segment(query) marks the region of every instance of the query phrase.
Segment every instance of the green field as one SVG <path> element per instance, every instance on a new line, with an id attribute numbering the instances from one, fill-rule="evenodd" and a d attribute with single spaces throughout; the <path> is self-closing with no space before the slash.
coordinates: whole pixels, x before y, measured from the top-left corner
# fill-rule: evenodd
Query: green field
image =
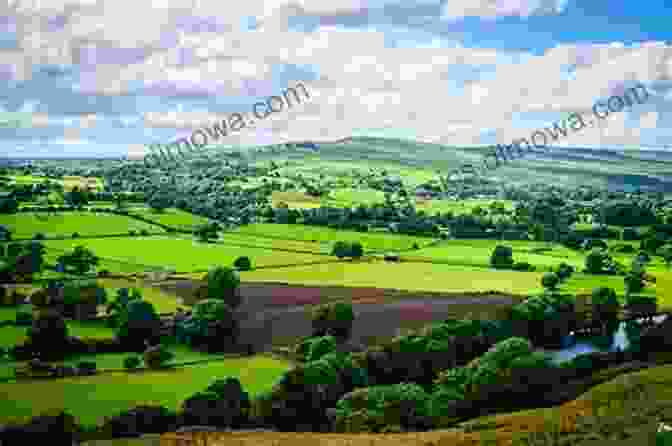
<path id="1" fill-rule="evenodd" d="M 87 212 L 63 212 L 61 213 L 20 213 L 9 215 L 0 215 L 0 224 L 8 226 L 13 233 L 14 238 L 32 238 L 35 233 L 42 233 L 49 237 L 68 237 L 77 231 L 82 237 L 89 236 L 126 233 L 131 230 L 139 231 L 144 229 L 151 233 L 164 232 L 162 228 L 124 216 L 104 213 L 99 214 Z"/>
<path id="2" fill-rule="evenodd" d="M 240 247 L 214 243 L 210 244 L 200 243 L 187 238 L 158 237 L 148 238 L 113 238 L 80 240 L 49 240 L 44 242 L 50 253 L 56 256 L 82 243 L 103 259 L 98 269 L 107 269 L 112 272 L 136 272 L 153 268 L 166 268 L 181 272 L 203 270 L 220 265 L 229 266 L 240 256 L 249 256 L 255 266 L 291 265 L 325 260 L 324 256 L 277 251 L 269 249 Z"/>
<path id="3" fill-rule="evenodd" d="M 455 292 L 468 292 L 493 290 L 518 294 L 527 294 L 536 290 L 541 291 L 540 279 L 543 273 L 535 272 L 496 271 L 486 269 L 424 263 L 385 263 L 381 261 L 330 264 L 326 267 L 319 265 L 285 268 L 281 269 L 241 272 L 241 279 L 245 281 L 265 281 L 312 285 L 337 285 L 357 287 L 373 287 L 420 291 Z"/>
<path id="4" fill-rule="evenodd" d="M 87 377 L 66 378 L 51 380 L 35 380 L 24 382 L 0 383 L 0 423 L 12 421 L 20 421 L 48 410 L 67 409 L 82 423 L 88 424 L 101 423 L 103 418 L 142 404 L 159 404 L 176 410 L 183 400 L 198 391 L 202 391 L 215 380 L 231 376 L 239 378 L 245 390 L 254 395 L 271 388 L 281 375 L 291 367 L 289 363 L 262 355 L 251 358 L 233 358 L 170 370 L 135 373 L 113 372 Z"/>
<path id="5" fill-rule="evenodd" d="M 272 237 L 280 239 L 334 243 L 339 240 L 352 242 L 357 241 L 361 242 L 365 251 L 390 251 L 410 249 L 415 242 L 421 247 L 433 241 L 432 238 L 400 235 L 378 232 L 369 232 L 365 233 L 332 229 L 318 226 L 311 226 L 280 224 L 252 224 L 235 230 L 232 233 L 263 237 Z"/>
<path id="6" fill-rule="evenodd" d="M 199 216 L 177 209 L 166 209 L 162 212 L 156 212 L 149 208 L 135 208 L 130 210 L 131 214 L 140 216 L 146 219 L 165 225 L 179 229 L 190 230 L 199 225 L 208 223 L 209 219 Z"/>

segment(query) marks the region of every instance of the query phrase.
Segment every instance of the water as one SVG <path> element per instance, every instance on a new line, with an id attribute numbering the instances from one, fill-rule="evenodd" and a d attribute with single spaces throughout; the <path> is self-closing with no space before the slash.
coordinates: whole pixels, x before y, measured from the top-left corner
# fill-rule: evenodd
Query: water
<path id="1" fill-rule="evenodd" d="M 611 337 L 611 342 L 609 346 L 600 346 L 598 341 L 600 336 L 584 337 L 575 337 L 572 333 L 563 340 L 564 347 L 560 349 L 537 349 L 546 353 L 550 356 L 553 363 L 558 363 L 570 360 L 579 355 L 598 351 L 601 352 L 610 352 L 627 349 L 630 345 L 627 332 L 625 331 L 626 323 L 622 321 Z M 667 315 L 654 316 L 653 320 L 656 324 L 660 323 L 666 319 Z"/>

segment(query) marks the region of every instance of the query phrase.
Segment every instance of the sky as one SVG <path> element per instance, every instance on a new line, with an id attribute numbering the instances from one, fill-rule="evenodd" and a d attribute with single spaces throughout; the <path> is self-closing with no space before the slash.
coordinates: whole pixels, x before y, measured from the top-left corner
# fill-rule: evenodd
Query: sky
<path id="1" fill-rule="evenodd" d="M 672 3 L 668 0 L 195 0 L 1 0 L 0 13 L 0 157 L 143 156 L 149 144 L 167 144 L 240 113 L 248 119 L 255 104 L 302 83 L 310 97 L 220 137 L 217 143 L 229 147 L 275 144 L 300 140 L 329 141 L 352 136 L 392 137 L 457 146 L 487 145 L 511 142 L 577 112 L 589 117 L 594 102 L 624 93 L 639 82 L 650 94 L 645 102 L 628 107 L 562 139 L 557 145 L 568 147 L 623 148 L 672 148 Z"/>

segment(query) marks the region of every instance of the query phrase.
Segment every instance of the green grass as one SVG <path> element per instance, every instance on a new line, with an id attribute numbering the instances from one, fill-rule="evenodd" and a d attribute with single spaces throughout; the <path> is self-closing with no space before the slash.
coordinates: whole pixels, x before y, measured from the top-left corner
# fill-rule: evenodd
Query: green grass
<path id="1" fill-rule="evenodd" d="M 440 265 L 424 263 L 385 263 L 381 261 L 352 263 L 347 262 L 327 265 L 318 265 L 246 272 L 241 272 L 241 279 L 245 281 L 266 281 L 313 285 L 333 285 L 340 286 L 389 288 L 404 290 L 419 290 L 445 292 L 466 292 L 494 290 L 516 294 L 527 294 L 531 290 L 540 289 L 540 280 L 543 273 L 531 272 L 497 271 L 486 269 L 447 265 Z"/>
<path id="2" fill-rule="evenodd" d="M 64 250 L 69 250 L 80 244 L 86 246 L 103 259 L 98 269 L 105 268 L 112 272 L 134 272 L 154 268 L 167 268 L 182 272 L 187 271 L 206 270 L 213 266 L 223 265 L 230 266 L 240 256 L 249 256 L 255 266 L 266 266 L 296 264 L 325 260 L 323 256 L 276 251 L 269 249 L 238 247 L 214 243 L 210 244 L 199 243 L 189 238 L 158 237 L 149 238 L 114 238 L 79 240 L 60 240 L 46 241 L 45 245 L 59 255 Z"/>
<path id="3" fill-rule="evenodd" d="M 174 313 L 178 307 L 183 307 L 187 306 L 178 303 L 177 296 L 164 292 L 158 287 L 146 285 L 141 281 L 135 281 L 124 279 L 97 279 L 98 283 L 106 288 L 108 295 L 108 300 L 114 299 L 119 288 L 138 288 L 143 295 L 143 299 L 153 304 L 154 307 L 158 314 L 167 313 Z"/>
<path id="4" fill-rule="evenodd" d="M 166 209 L 162 212 L 156 212 L 149 208 L 136 208 L 131 210 L 131 214 L 140 216 L 152 221 L 179 229 L 190 230 L 199 225 L 202 224 L 208 223 L 209 219 L 195 215 L 185 211 L 177 209 Z"/>
<path id="5" fill-rule="evenodd" d="M 362 243 L 365 253 L 370 250 L 387 251 L 410 249 L 414 243 L 423 246 L 431 242 L 432 238 L 399 235 L 373 232 L 363 233 L 352 231 L 339 230 L 316 226 L 312 226 L 281 224 L 254 224 L 242 227 L 233 232 L 253 236 L 278 237 L 276 238 L 304 241 L 310 241 L 315 240 L 319 242 L 334 243 L 339 240 L 346 241 L 358 241 Z"/>
<path id="6" fill-rule="evenodd" d="M 111 338 L 114 336 L 114 328 L 105 327 L 101 322 L 95 322 L 75 321 L 71 320 L 67 322 L 70 336 L 82 337 Z M 0 328 L 0 347 L 9 347 L 24 342 L 26 333 L 28 327 L 6 326 Z"/>
<path id="7" fill-rule="evenodd" d="M 87 212 L 63 212 L 59 213 L 22 213 L 0 216 L 0 224 L 8 226 L 13 233 L 14 238 L 32 238 L 35 233 L 42 233 L 46 236 L 56 237 L 71 236 L 75 231 L 83 237 L 88 236 L 125 233 L 131 230 L 139 231 L 145 229 L 151 233 L 164 232 L 159 227 L 124 216 L 111 214 L 99 214 Z"/>
<path id="8" fill-rule="evenodd" d="M 104 416 L 110 416 L 138 405 L 147 403 L 163 405 L 172 409 L 177 409 L 183 400 L 197 391 L 202 391 L 215 380 L 230 376 L 238 377 L 246 391 L 253 395 L 270 389 L 283 373 L 291 367 L 287 362 L 263 356 L 250 358 L 237 358 L 163 371 L 135 373 L 112 372 L 95 376 L 23 382 L 4 383 L 0 384 L 0 423 L 11 421 L 20 421 L 48 410 L 68 409 L 81 423 L 91 424 L 102 423 Z"/>

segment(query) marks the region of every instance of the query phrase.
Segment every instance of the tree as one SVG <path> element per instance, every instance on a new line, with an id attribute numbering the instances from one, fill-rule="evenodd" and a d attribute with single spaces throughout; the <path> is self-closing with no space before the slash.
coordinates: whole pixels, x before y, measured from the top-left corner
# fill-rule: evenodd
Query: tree
<path id="1" fill-rule="evenodd" d="M 360 258 L 362 257 L 364 252 L 363 249 L 362 244 L 359 242 L 355 242 L 351 244 L 350 256 L 354 258 Z"/>
<path id="2" fill-rule="evenodd" d="M 161 345 L 149 346 L 143 354 L 144 361 L 148 369 L 158 369 L 164 367 L 166 363 L 174 358 L 174 354 Z"/>
<path id="3" fill-rule="evenodd" d="M 669 269 L 672 262 L 672 245 L 666 245 L 662 247 L 661 247 L 658 252 L 663 258 L 666 264 L 666 267 Z"/>
<path id="4" fill-rule="evenodd" d="M 542 276 L 541 282 L 543 287 L 549 290 L 555 290 L 556 287 L 559 282 L 559 278 L 557 274 L 550 272 L 552 273 L 547 273 Z"/>
<path id="5" fill-rule="evenodd" d="M 143 300 L 132 300 L 120 315 L 119 327 L 116 334 L 117 340 L 130 351 L 141 352 L 145 350 L 145 341 L 154 341 L 158 339 L 160 327 L 160 320 L 152 304 Z"/>
<path id="6" fill-rule="evenodd" d="M 491 265 L 495 268 L 509 268 L 513 265 L 514 261 L 512 257 L 512 248 L 507 246 L 502 245 L 498 245 L 493 251 L 490 261 Z"/>
<path id="7" fill-rule="evenodd" d="M 39 314 L 34 320 L 32 325 L 27 332 L 28 342 L 34 352 L 44 359 L 61 359 L 67 354 L 68 340 L 68 328 L 62 315 L 55 311 L 47 311 Z"/>
<path id="8" fill-rule="evenodd" d="M 592 306 L 593 318 L 597 321 L 603 324 L 607 323 L 616 319 L 619 311 L 620 305 L 618 301 L 616 293 L 612 288 L 604 287 L 594 288 L 592 295 Z"/>
<path id="9" fill-rule="evenodd" d="M 332 253 L 330 254 L 334 255 L 340 259 L 341 259 L 347 256 L 350 252 L 350 247 L 346 242 L 342 241 L 337 241 L 334 245 L 332 249 Z"/>
<path id="10" fill-rule="evenodd" d="M 153 210 L 160 213 L 170 206 L 170 201 L 165 197 L 157 194 L 149 198 L 147 202 L 148 206 Z"/>
<path id="11" fill-rule="evenodd" d="M 251 262 L 248 256 L 242 256 L 237 258 L 234 262 L 233 266 L 239 270 L 246 271 L 250 270 L 251 268 Z"/>
<path id="12" fill-rule="evenodd" d="M 67 270 L 67 267 L 72 267 L 77 275 L 83 275 L 99 264 L 100 259 L 89 249 L 81 245 L 74 248 L 73 252 L 60 256 L 57 261 L 62 264 Z"/>
<path id="13" fill-rule="evenodd" d="M 591 274 L 599 274 L 604 272 L 606 267 L 609 263 L 610 257 L 606 252 L 599 250 L 593 250 L 586 258 L 585 263 L 587 272 Z"/>
<path id="14" fill-rule="evenodd" d="M 210 240 L 218 238 L 218 225 L 210 223 L 200 225 L 195 229 L 194 234 L 198 237 L 199 241 L 206 243 L 210 242 Z"/>
<path id="15" fill-rule="evenodd" d="M 212 269 L 204 276 L 203 280 L 205 284 L 198 292 L 199 299 L 220 299 L 233 308 L 237 308 L 242 301 L 239 291 L 240 279 L 238 272 L 231 268 L 220 266 Z"/>

